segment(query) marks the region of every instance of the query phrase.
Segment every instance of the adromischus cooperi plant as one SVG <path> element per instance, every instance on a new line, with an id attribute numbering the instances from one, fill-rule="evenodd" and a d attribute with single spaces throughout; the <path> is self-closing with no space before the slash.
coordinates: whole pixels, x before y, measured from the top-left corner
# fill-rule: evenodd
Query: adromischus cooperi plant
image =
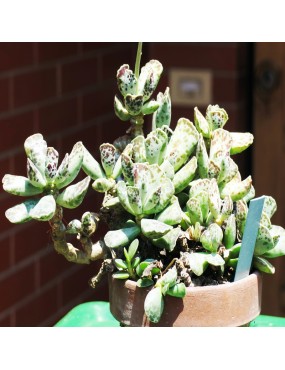
<path id="1" fill-rule="evenodd" d="M 105 143 L 100 146 L 101 164 L 96 160 L 80 141 L 75 144 L 70 154 L 66 154 L 58 167 L 58 152 L 47 144 L 40 133 L 28 137 L 24 145 L 27 156 L 27 176 L 4 175 L 3 189 L 12 194 L 31 198 L 7 210 L 5 215 L 12 223 L 23 223 L 31 220 L 48 221 L 51 227 L 54 246 L 56 251 L 72 262 L 86 264 L 98 259 L 104 260 L 99 274 L 90 280 L 90 285 L 94 287 L 104 272 L 111 272 L 116 279 L 133 279 L 140 288 L 153 286 L 145 299 L 145 313 L 152 322 L 158 322 L 163 312 L 164 296 L 184 297 L 188 286 L 225 283 L 232 281 L 237 263 L 248 210 L 248 203 L 255 195 L 251 177 L 242 180 L 238 167 L 232 157 L 249 147 L 253 141 L 253 134 L 229 132 L 224 127 L 228 120 L 227 112 L 217 105 L 209 105 L 204 116 L 196 107 L 194 111 L 194 123 L 185 118 L 179 119 L 174 130 L 170 128 L 171 116 L 171 102 L 168 88 L 155 99 L 151 99 L 159 81 L 163 68 L 160 62 L 152 60 L 140 69 L 141 44 L 139 44 L 134 73 L 127 64 L 120 67 L 117 73 L 117 81 L 121 97 L 115 97 L 114 104 L 115 114 L 123 121 L 130 121 L 131 126 L 123 137 L 118 138 L 113 144 Z M 285 254 L 284 228 L 271 224 L 270 220 L 276 209 L 276 202 L 271 196 L 266 197 L 254 253 L 253 268 L 270 274 L 274 273 L 274 268 L 268 260 Z M 63 221 L 63 208 L 75 208 L 81 204 L 92 179 L 92 189 L 105 194 L 101 209 L 96 212 L 85 212 L 80 219 L 73 220 L 66 226 Z M 102 239 L 94 243 L 92 239 L 100 220 L 106 222 L 110 229 Z M 152 114 L 152 131 L 145 136 L 143 130 L 144 116 Z M 86 178 L 70 186 L 81 169 L 87 174 Z M 75 247 L 69 240 L 74 233 L 81 247 Z"/>

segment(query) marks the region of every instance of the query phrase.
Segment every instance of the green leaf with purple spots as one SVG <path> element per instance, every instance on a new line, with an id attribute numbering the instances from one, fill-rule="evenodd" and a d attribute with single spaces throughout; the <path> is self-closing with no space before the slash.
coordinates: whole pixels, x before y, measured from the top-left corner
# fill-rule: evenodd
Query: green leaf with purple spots
<path id="1" fill-rule="evenodd" d="M 157 96 L 157 100 L 159 107 L 155 112 L 153 116 L 152 123 L 152 129 L 160 128 L 164 125 L 169 126 L 171 121 L 171 102 L 169 92 L 169 88 L 167 87 L 164 93 L 164 94 L 160 92 Z"/>
<path id="2" fill-rule="evenodd" d="M 127 110 L 124 106 L 120 99 L 118 99 L 115 95 L 114 102 L 114 110 L 116 115 L 119 119 L 123 121 L 127 121 L 131 119 L 131 116 Z"/>
<path id="3" fill-rule="evenodd" d="M 265 198 L 263 210 L 268 216 L 270 219 L 273 216 L 277 209 L 277 205 L 275 199 L 273 197 L 269 196 L 265 196 Z"/>
<path id="4" fill-rule="evenodd" d="M 143 96 L 141 95 L 131 95 L 129 94 L 125 96 L 125 106 L 127 110 L 130 115 L 135 116 L 141 113 L 142 108 L 143 104 Z"/>
<path id="5" fill-rule="evenodd" d="M 43 177 L 39 170 L 37 168 L 29 158 L 27 160 L 27 175 L 29 179 L 29 180 L 32 184 L 32 185 L 41 189 L 42 189 L 46 186 L 47 182 L 45 177 Z"/>
<path id="6" fill-rule="evenodd" d="M 115 180 L 111 178 L 110 179 L 102 178 L 98 178 L 100 179 L 95 180 L 93 184 L 92 183 L 92 188 L 96 191 L 102 193 L 104 193 L 110 190 L 110 189 L 116 185 Z"/>
<path id="7" fill-rule="evenodd" d="M 192 225 L 195 225 L 196 222 L 199 222 L 201 225 L 203 222 L 203 215 L 201 209 L 199 200 L 195 198 L 190 198 L 192 199 L 189 199 L 186 205 L 189 217 Z"/>
<path id="8" fill-rule="evenodd" d="M 202 114 L 198 109 L 196 106 L 194 109 L 194 122 L 197 129 L 205 138 L 210 138 L 211 134 L 211 132 L 209 124 L 205 117 Z"/>
<path id="9" fill-rule="evenodd" d="M 243 200 L 240 200 L 236 202 L 236 212 L 235 210 L 236 222 L 237 230 L 239 239 L 241 240 L 243 236 L 248 210 L 248 208 L 246 204 Z"/>
<path id="10" fill-rule="evenodd" d="M 172 226 L 166 224 L 162 222 L 152 219 L 142 219 L 141 222 L 141 230 L 144 235 L 148 238 L 155 239 L 159 238 L 166 234 L 166 233 L 172 229 Z"/>
<path id="11" fill-rule="evenodd" d="M 117 184 L 117 194 L 121 204 L 126 210 L 128 212 L 132 214 L 135 214 L 132 212 L 134 212 L 130 204 L 127 192 L 127 186 L 125 182 L 123 181 L 119 181 Z"/>
<path id="12" fill-rule="evenodd" d="M 202 134 L 200 134 L 199 137 L 196 150 L 196 155 L 198 166 L 198 171 L 200 178 L 208 178 L 209 164 L 209 159 L 204 140 L 202 136 Z"/>
<path id="13" fill-rule="evenodd" d="M 212 133 L 210 152 L 209 156 L 210 160 L 214 161 L 215 163 L 216 164 L 220 166 L 221 160 L 225 157 L 230 156 L 230 152 L 232 140 L 229 132 L 220 128 L 219 128 Z"/>
<path id="14" fill-rule="evenodd" d="M 121 66 L 117 72 L 117 81 L 118 87 L 121 93 L 124 97 L 128 94 L 134 94 L 136 93 L 137 85 L 137 80 L 132 70 L 129 69 L 129 65 L 125 64 Z"/>
<path id="15" fill-rule="evenodd" d="M 210 184 L 210 180 L 208 179 L 197 179 L 199 180 L 195 180 L 191 183 L 190 194 L 189 192 L 190 198 L 191 198 L 203 191 L 208 192 L 209 190 Z"/>
<path id="16" fill-rule="evenodd" d="M 258 256 L 262 255 L 270 250 L 274 248 L 274 241 L 272 236 L 268 228 L 262 225 L 260 225 L 255 245 L 254 254 L 254 255 Z"/>
<path id="17" fill-rule="evenodd" d="M 209 189 L 209 207 L 211 212 L 215 219 L 216 219 L 219 217 L 221 210 L 221 202 L 219 190 L 216 179 L 212 179 L 210 182 Z"/>
<path id="18" fill-rule="evenodd" d="M 155 101 L 156 100 L 152 100 L 147 102 L 142 106 L 142 114 L 145 115 L 154 114 L 152 113 L 156 112 L 159 107 L 159 102 Z"/>
<path id="19" fill-rule="evenodd" d="M 141 68 L 140 77 L 139 75 L 138 82 L 138 94 L 144 95 L 143 96 L 143 100 L 144 102 L 148 100 L 156 89 L 158 83 L 163 70 L 162 64 L 159 61 L 155 60 L 150 60 L 145 66 Z"/>
<path id="20" fill-rule="evenodd" d="M 132 140 L 133 148 L 133 155 L 134 161 L 135 163 L 139 163 L 146 162 L 146 155 L 145 142 L 145 138 L 141 135 L 139 135 Z"/>
<path id="21" fill-rule="evenodd" d="M 134 164 L 130 157 L 131 156 L 129 156 L 123 152 L 121 155 L 121 158 L 122 172 L 125 180 L 128 184 L 133 185 L 134 183 L 134 172 L 133 167 L 134 169 Z"/>
<path id="22" fill-rule="evenodd" d="M 228 120 L 228 116 L 226 111 L 222 108 L 219 107 L 219 105 L 209 105 L 206 111 L 206 120 L 208 121 L 210 128 L 211 132 L 212 131 L 225 127 L 224 126 Z"/>
<path id="23" fill-rule="evenodd" d="M 119 156 L 119 154 L 116 149 L 113 145 L 108 143 L 100 144 L 100 148 L 101 162 L 104 169 L 107 177 L 111 177 L 112 174 L 117 160 Z"/>
<path id="24" fill-rule="evenodd" d="M 72 209 L 78 207 L 82 202 L 87 192 L 90 181 L 90 177 L 89 176 L 87 177 L 81 181 L 73 185 L 68 186 L 57 198 L 56 201 L 57 204 L 65 208 L 69 208 Z"/>
<path id="25" fill-rule="evenodd" d="M 133 212 L 132 213 L 137 216 L 142 214 L 143 212 L 142 203 L 141 201 L 139 188 L 138 188 L 134 186 L 128 186 L 126 189 L 129 202 L 129 204 Z"/>
<path id="26" fill-rule="evenodd" d="M 58 156 L 59 158 L 58 152 L 52 147 L 48 147 L 47 150 L 46 160 L 45 167 L 45 177 L 48 183 L 52 183 L 57 172 L 58 160 Z"/>
<path id="27" fill-rule="evenodd" d="M 196 174 L 197 166 L 197 161 L 196 157 L 192 157 L 190 161 L 181 168 L 174 176 L 173 180 L 173 184 L 175 188 L 175 194 L 179 193 L 186 188 L 189 184 L 194 178 Z"/>
<path id="28" fill-rule="evenodd" d="M 245 180 L 237 182 L 238 181 L 233 181 L 233 180 L 228 183 L 220 190 L 220 194 L 222 199 L 227 195 L 231 197 L 233 201 L 237 201 L 245 197 L 249 192 L 251 188 L 252 183 L 252 179 L 249 175 Z"/>
<path id="29" fill-rule="evenodd" d="M 57 188 L 67 177 L 68 175 L 68 160 L 69 156 L 67 152 L 66 154 L 57 170 L 56 174 L 54 178 L 54 183 Z"/>

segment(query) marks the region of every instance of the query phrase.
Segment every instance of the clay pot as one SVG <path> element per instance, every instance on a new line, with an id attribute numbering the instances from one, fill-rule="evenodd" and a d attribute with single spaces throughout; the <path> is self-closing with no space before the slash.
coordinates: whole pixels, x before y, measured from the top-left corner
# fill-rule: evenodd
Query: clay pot
<path id="1" fill-rule="evenodd" d="M 138 327 L 145 326 L 172 327 L 226 327 L 245 326 L 259 315 L 261 310 L 261 299 L 262 281 L 260 273 L 256 272 L 251 274 L 247 277 L 237 282 L 213 286 L 197 287 L 187 288 L 187 295 L 182 299 L 169 296 L 165 296 L 165 304 L 163 313 L 160 322 L 157 324 L 150 323 L 144 312 L 144 300 L 150 288 L 137 288 L 135 282 L 113 279 L 111 275 L 109 277 L 109 287 L 110 309 L 114 317 L 124 325 Z"/>

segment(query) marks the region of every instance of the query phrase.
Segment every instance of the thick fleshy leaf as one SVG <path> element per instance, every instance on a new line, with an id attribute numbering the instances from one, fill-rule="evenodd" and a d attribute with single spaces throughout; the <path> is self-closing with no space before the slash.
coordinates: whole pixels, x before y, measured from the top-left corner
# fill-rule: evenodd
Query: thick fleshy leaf
<path id="1" fill-rule="evenodd" d="M 195 196 L 201 192 L 204 191 L 209 193 L 210 181 L 209 179 L 200 179 L 198 180 L 193 181 L 190 185 L 191 186 L 189 195 L 190 195 L 191 198 Z"/>
<path id="2" fill-rule="evenodd" d="M 189 184 L 194 178 L 196 173 L 197 165 L 197 161 L 196 157 L 194 157 L 185 165 L 174 175 L 173 182 L 175 189 L 175 194 L 179 193 L 186 188 Z"/>
<path id="3" fill-rule="evenodd" d="M 230 155 L 230 151 L 231 145 L 232 140 L 229 132 L 220 128 L 220 129 L 215 130 L 212 135 L 211 142 L 210 153 L 209 158 L 219 165 L 222 159 L 223 158 Z"/>
<path id="4" fill-rule="evenodd" d="M 96 191 L 102 193 L 104 193 L 108 191 L 113 187 L 116 185 L 115 180 L 111 178 L 108 179 L 104 178 L 100 178 L 96 180 L 95 180 L 93 184 L 92 183 L 92 188 Z"/>
<path id="5" fill-rule="evenodd" d="M 236 163 L 230 157 L 226 156 L 227 157 L 223 157 L 220 163 L 220 170 L 217 178 L 217 182 L 218 182 L 220 187 L 223 187 L 235 177 L 238 171 L 238 167 Z"/>
<path id="6" fill-rule="evenodd" d="M 165 136 L 163 141 L 159 138 L 158 137 L 155 131 L 152 131 L 147 137 L 145 140 L 146 160 L 149 164 L 153 164 L 158 163 L 156 164 L 161 164 L 163 155 L 165 151 L 168 139 L 167 140 L 167 136 L 162 130 L 161 133 Z"/>
<path id="7" fill-rule="evenodd" d="M 232 140 L 232 141 L 230 153 L 232 155 L 240 153 L 249 147 L 253 142 L 254 138 L 252 134 L 250 133 L 242 133 L 232 132 L 230 133 Z"/>
<path id="8" fill-rule="evenodd" d="M 180 234 L 180 230 L 181 231 L 179 227 L 175 228 L 174 228 L 167 233 L 162 237 L 157 239 L 153 239 L 152 242 L 154 245 L 160 248 L 165 249 L 170 252 L 175 248 L 177 240 Z"/>
<path id="9" fill-rule="evenodd" d="M 83 142 L 77 142 L 73 147 L 72 151 L 68 157 L 68 162 L 67 175 L 63 181 L 59 184 L 56 186 L 60 189 L 68 185 L 75 179 L 79 172 L 81 168 L 83 160 L 84 154 L 84 147 L 82 143 Z"/>
<path id="10" fill-rule="evenodd" d="M 84 154 L 83 158 L 82 167 L 83 171 L 94 180 L 98 179 L 99 178 L 104 178 L 105 176 L 104 172 L 101 167 L 100 165 L 95 158 L 91 155 L 89 151 L 84 147 Z"/>
<path id="11" fill-rule="evenodd" d="M 221 215 L 221 219 L 224 220 L 230 216 L 232 214 L 233 210 L 233 202 L 230 196 L 227 196 L 223 199 L 222 204 Z"/>
<path id="12" fill-rule="evenodd" d="M 265 196 L 265 198 L 263 210 L 268 216 L 271 220 L 272 215 L 273 216 L 277 209 L 277 205 L 275 199 L 273 197 L 269 196 Z"/>
<path id="13" fill-rule="evenodd" d="M 194 198 L 189 199 L 186 205 L 187 207 L 189 217 L 192 225 L 195 225 L 196 222 L 199 222 L 201 225 L 203 222 L 203 218 L 202 211 L 201 209 L 199 200 L 193 197 Z"/>
<path id="14" fill-rule="evenodd" d="M 25 196 L 29 196 L 36 195 L 42 193 L 42 189 L 38 187 L 33 186 L 30 181 L 26 177 L 7 174 L 3 177 L 2 181 L 3 185 L 3 189 L 7 192 L 14 195 Z"/>
<path id="15" fill-rule="evenodd" d="M 129 278 L 130 276 L 128 272 L 120 271 L 118 271 L 114 273 L 113 272 L 112 277 L 115 279 L 125 280 Z"/>
<path id="16" fill-rule="evenodd" d="M 200 276 L 204 273 L 207 267 L 208 267 L 207 254 L 203 253 L 193 253 L 189 254 L 188 258 L 191 270 L 192 270 L 195 275 Z"/>
<path id="17" fill-rule="evenodd" d="M 87 212 L 84 213 L 81 218 L 82 230 L 82 234 L 89 237 L 90 236 L 96 231 L 98 225 L 99 219 L 98 215 L 92 212 L 87 211 Z"/>
<path id="18" fill-rule="evenodd" d="M 52 147 L 48 147 L 47 149 L 47 153 L 45 167 L 45 176 L 48 183 L 51 183 L 53 180 L 57 172 L 58 160 L 59 155 L 56 149 Z"/>
<path id="19" fill-rule="evenodd" d="M 255 189 L 253 185 L 251 185 L 251 187 L 248 193 L 242 198 L 246 203 L 248 202 L 255 197 Z"/>
<path id="20" fill-rule="evenodd" d="M 107 178 L 111 176 L 117 159 L 119 155 L 118 154 L 116 149 L 113 145 L 108 143 L 105 143 L 100 145 L 101 162 L 107 176 Z"/>
<path id="21" fill-rule="evenodd" d="M 119 181 L 117 184 L 117 191 L 118 197 L 122 206 L 126 209 L 125 210 L 132 214 L 134 214 L 134 212 L 130 204 L 127 192 L 127 187 L 125 182 L 123 181 Z"/>
<path id="22" fill-rule="evenodd" d="M 264 212 L 262 212 L 260 220 L 260 224 L 261 224 L 266 227 L 270 230 L 271 228 L 271 223 L 270 219 L 266 213 Z"/>
<path id="23" fill-rule="evenodd" d="M 79 219 L 75 219 L 71 221 L 70 221 L 67 226 L 66 231 L 67 233 L 72 234 L 77 234 L 81 232 L 81 225 L 82 227 L 81 221 L 77 220 Z"/>
<path id="24" fill-rule="evenodd" d="M 281 226 L 273 225 L 272 226 L 270 230 L 270 233 L 272 237 L 279 236 L 278 242 L 276 244 L 272 249 L 268 251 L 263 254 L 263 257 L 268 258 L 274 258 L 285 255 L 285 231 Z"/>
<path id="25" fill-rule="evenodd" d="M 142 114 L 145 115 L 154 114 L 152 113 L 156 112 L 159 107 L 159 102 L 155 101 L 156 100 L 152 100 L 147 102 L 142 106 Z"/>
<path id="26" fill-rule="evenodd" d="M 160 166 L 161 170 L 163 171 L 166 176 L 167 177 L 172 180 L 173 179 L 175 174 L 173 166 L 172 166 L 168 160 L 164 160 L 162 164 Z"/>
<path id="27" fill-rule="evenodd" d="M 171 204 L 167 207 L 160 213 L 156 216 L 156 220 L 157 220 L 171 226 L 175 225 L 180 224 L 180 223 L 182 219 L 182 211 L 178 200 L 177 197 L 173 196 L 171 200 Z"/>
<path id="28" fill-rule="evenodd" d="M 224 258 L 223 260 L 222 256 L 217 253 L 212 253 L 210 254 L 206 254 L 207 261 L 210 265 L 217 266 L 223 266 L 225 263 Z"/>
<path id="29" fill-rule="evenodd" d="M 243 198 L 247 195 L 251 188 L 252 183 L 252 179 L 249 175 L 245 180 L 238 182 L 233 180 L 227 184 L 221 189 L 220 193 L 222 200 L 227 194 L 231 197 L 233 201 L 237 201 Z"/>
<path id="30" fill-rule="evenodd" d="M 82 202 L 87 192 L 90 181 L 90 177 L 89 176 L 87 177 L 81 181 L 73 185 L 68 186 L 56 199 L 56 203 L 63 207 L 72 209 L 78 207 Z"/>
<path id="31" fill-rule="evenodd" d="M 146 161 L 145 139 L 142 135 L 139 135 L 132 140 L 133 148 L 133 154 L 134 162 L 137 163 L 141 163 Z"/>
<path id="32" fill-rule="evenodd" d="M 128 249 L 128 253 L 130 260 L 132 260 L 136 253 L 139 245 L 139 240 L 137 239 L 135 239 L 130 245 Z"/>
<path id="33" fill-rule="evenodd" d="M 208 226 L 208 227 L 202 234 L 200 240 L 204 248 L 210 251 L 215 253 L 222 242 L 223 236 L 223 231 L 217 224 L 213 223 Z"/>
<path id="34" fill-rule="evenodd" d="M 32 219 L 29 213 L 32 208 L 37 204 L 39 200 L 37 199 L 29 199 L 22 203 L 14 206 L 6 210 L 5 215 L 8 220 L 12 223 L 18 224 L 26 222 L 31 220 Z"/>
<path id="35" fill-rule="evenodd" d="M 228 119 L 228 115 L 224 109 L 219 107 L 219 105 L 209 105 L 206 111 L 206 120 L 208 121 L 211 131 L 216 130 L 224 127 Z"/>
<path id="36" fill-rule="evenodd" d="M 140 192 L 138 188 L 134 186 L 128 186 L 127 189 L 127 194 L 130 206 L 133 211 L 133 214 L 137 216 L 137 215 L 141 215 L 143 212 L 142 204 L 140 196 Z"/>
<path id="37" fill-rule="evenodd" d="M 38 133 L 28 137 L 25 141 L 24 146 L 27 157 L 30 159 L 37 168 L 43 177 L 45 177 L 45 169 L 47 150 L 47 144 L 42 135 Z"/>
<path id="38" fill-rule="evenodd" d="M 274 274 L 275 272 L 275 267 L 268 261 L 266 259 L 259 256 L 253 256 L 253 267 L 262 272 L 270 274 Z"/>
<path id="39" fill-rule="evenodd" d="M 129 155 L 128 155 L 123 152 L 121 155 L 122 172 L 125 180 L 128 184 L 133 185 L 134 183 L 134 173 L 133 169 L 134 165 Z"/>
<path id="40" fill-rule="evenodd" d="M 147 101 L 151 96 L 156 88 L 163 70 L 163 66 L 162 65 L 159 61 L 155 60 L 150 60 L 145 66 L 141 68 L 140 77 L 139 75 L 138 82 L 138 93 L 143 95 L 144 102 L 145 101 Z"/>
<path id="41" fill-rule="evenodd" d="M 230 248 L 228 250 L 229 254 L 229 258 L 231 259 L 240 257 L 239 256 L 239 255 L 241 247 L 241 243 L 238 243 L 236 244 Z"/>
<path id="42" fill-rule="evenodd" d="M 197 145 L 196 154 L 198 165 L 198 171 L 200 178 L 208 178 L 209 164 L 209 159 L 207 151 L 204 140 L 202 136 L 200 133 L 199 138 Z"/>
<path id="43" fill-rule="evenodd" d="M 114 179 L 115 179 L 120 176 L 121 176 L 122 172 L 122 168 L 121 157 L 120 155 L 117 159 L 114 167 L 113 170 L 111 177 Z M 117 153 L 116 158 L 118 154 L 119 153 Z"/>
<path id="44" fill-rule="evenodd" d="M 47 195 L 43 197 L 42 197 L 32 210 L 31 208 L 29 213 L 32 218 L 38 221 L 47 221 L 51 219 L 53 217 L 56 210 L 56 203 L 54 198 L 53 195 Z"/>
<path id="45" fill-rule="evenodd" d="M 139 114 L 141 112 L 143 104 L 143 96 L 141 95 L 131 95 L 129 94 L 125 96 L 125 106 L 130 115 L 135 116 Z"/>
<path id="46" fill-rule="evenodd" d="M 150 286 L 154 285 L 154 281 L 152 279 L 148 278 L 139 278 L 141 279 L 137 280 L 136 285 L 141 288 L 149 287 Z"/>
<path id="47" fill-rule="evenodd" d="M 160 286 L 162 287 L 167 285 L 168 287 L 172 287 L 176 284 L 177 276 L 177 272 L 176 268 L 171 268 L 157 281 L 156 285 L 157 287 Z"/>
<path id="48" fill-rule="evenodd" d="M 235 211 L 236 219 L 236 224 L 239 238 L 241 239 L 243 235 L 245 227 L 246 220 L 248 211 L 248 208 L 245 202 L 241 200 L 236 202 L 236 213 Z"/>
<path id="49" fill-rule="evenodd" d="M 56 174 L 53 181 L 56 187 L 57 187 L 67 178 L 68 174 L 68 163 L 69 155 L 67 152 L 66 154 L 57 170 Z"/>
<path id="50" fill-rule="evenodd" d="M 205 117 L 202 114 L 198 109 L 196 106 L 194 109 L 194 122 L 197 129 L 205 138 L 210 138 L 211 133 L 209 124 Z"/>
<path id="51" fill-rule="evenodd" d="M 160 287 L 155 287 L 157 288 L 152 289 L 147 295 L 145 299 L 144 306 L 144 310 L 149 320 L 154 323 L 158 323 L 161 317 L 163 312 L 164 306 L 163 296 Z"/>
<path id="52" fill-rule="evenodd" d="M 231 214 L 228 218 L 226 222 L 226 225 L 224 231 L 224 235 L 223 242 L 225 246 L 227 249 L 231 248 L 235 244 L 236 236 L 236 222 L 235 215 L 233 214 Z"/>
<path id="53" fill-rule="evenodd" d="M 221 202 L 219 190 L 216 179 L 212 179 L 210 182 L 209 189 L 209 207 L 211 212 L 215 219 L 216 219 L 219 217 L 221 210 Z"/>
<path id="54" fill-rule="evenodd" d="M 208 178 L 212 179 L 213 178 L 217 179 L 220 171 L 220 166 L 216 164 L 213 160 L 209 160 L 209 161 Z"/>
<path id="55" fill-rule="evenodd" d="M 179 120 L 167 147 L 166 157 L 173 166 L 175 171 L 179 170 L 181 167 L 188 159 L 195 149 L 198 141 L 199 134 L 192 122 L 184 118 L 179 119 Z"/>
<path id="56" fill-rule="evenodd" d="M 117 81 L 118 87 L 122 95 L 125 96 L 128 94 L 134 94 L 137 88 L 137 80 L 132 70 L 129 69 L 129 65 L 125 64 L 121 66 L 117 72 Z"/>
<path id="57" fill-rule="evenodd" d="M 199 201 L 199 202 L 202 215 L 203 222 L 205 222 L 208 216 L 209 210 L 209 195 L 207 192 L 203 191 L 201 192 L 194 197 Z"/>
<path id="58" fill-rule="evenodd" d="M 43 189 L 46 185 L 47 183 L 46 179 L 37 168 L 29 158 L 27 160 L 27 175 L 29 179 L 33 186 Z"/>
<path id="59" fill-rule="evenodd" d="M 162 211 L 169 203 L 171 199 L 174 194 L 174 186 L 171 180 L 168 178 L 164 176 L 162 176 L 160 180 L 161 182 L 161 188 L 159 198 L 159 202 L 155 208 L 156 209 L 152 209 L 151 213 L 158 213 Z"/>
<path id="60" fill-rule="evenodd" d="M 115 95 L 114 102 L 114 110 L 116 115 L 119 119 L 123 121 L 127 121 L 131 119 L 131 116 L 127 110 L 124 106 L 120 99 L 116 96 Z"/>
<path id="61" fill-rule="evenodd" d="M 140 228 L 136 223 L 132 221 L 128 221 L 127 225 L 124 228 L 117 230 L 108 231 L 105 236 L 104 239 L 105 244 L 110 248 L 117 248 L 121 246 L 125 246 L 132 242 L 139 234 L 140 232 Z"/>
<path id="62" fill-rule="evenodd" d="M 155 239 L 162 237 L 164 235 L 172 229 L 172 226 L 166 224 L 162 222 L 152 219 L 142 219 L 141 222 L 141 230 L 144 235 L 148 238 Z"/>
<path id="63" fill-rule="evenodd" d="M 120 269 L 127 270 L 128 268 L 127 264 L 124 260 L 120 259 L 114 259 L 114 263 L 117 268 Z"/>
<path id="64" fill-rule="evenodd" d="M 255 245 L 254 254 L 254 255 L 258 256 L 262 255 L 270 250 L 274 248 L 274 241 L 272 236 L 270 233 L 269 229 L 262 225 L 260 225 Z"/>
<path id="65" fill-rule="evenodd" d="M 169 88 L 167 87 L 164 93 L 164 94 L 160 92 L 157 96 L 157 101 L 159 105 L 159 107 L 156 111 L 153 116 L 152 123 L 152 128 L 154 129 L 159 128 L 165 125 L 169 126 L 171 121 L 171 102 L 169 92 Z"/>
<path id="66" fill-rule="evenodd" d="M 184 283 L 179 283 L 175 285 L 174 286 L 169 288 L 167 292 L 167 295 L 174 296 L 172 297 L 182 298 L 186 296 L 186 287 Z"/>

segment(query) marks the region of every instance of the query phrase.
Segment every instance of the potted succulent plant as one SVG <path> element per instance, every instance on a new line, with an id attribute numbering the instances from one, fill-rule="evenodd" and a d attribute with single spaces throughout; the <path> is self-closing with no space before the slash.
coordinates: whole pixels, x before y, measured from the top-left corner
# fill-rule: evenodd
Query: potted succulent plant
<path id="1" fill-rule="evenodd" d="M 227 112 L 217 105 L 210 105 L 204 115 L 195 107 L 193 124 L 188 118 L 180 118 L 175 127 L 171 128 L 171 105 L 169 89 L 152 99 L 163 69 L 159 61 L 153 59 L 140 69 L 141 47 L 139 43 L 134 73 L 127 64 L 120 67 L 117 73 L 117 81 L 121 97 L 115 97 L 114 108 L 118 118 L 131 124 L 124 136 L 117 139 L 113 144 L 103 143 L 100 147 L 101 164 L 96 160 L 80 141 L 75 144 L 70 154 L 66 154 L 58 167 L 58 153 L 53 147 L 49 147 L 41 134 L 37 133 L 26 139 L 24 146 L 27 157 L 27 176 L 4 175 L 3 188 L 9 193 L 30 198 L 6 211 L 6 216 L 12 223 L 21 223 L 33 220 L 49 222 L 55 250 L 71 262 L 86 264 L 99 259 L 103 261 L 99 273 L 88 282 L 94 287 L 104 273 L 109 273 L 109 283 L 111 312 L 123 325 L 142 326 L 154 325 L 175 326 L 229 326 L 244 325 L 260 313 L 261 277 L 259 271 L 272 274 L 275 270 L 268 260 L 285 254 L 284 228 L 271 224 L 270 220 L 276 209 L 276 202 L 272 197 L 266 196 L 255 245 L 251 274 L 238 282 L 233 282 L 242 242 L 248 211 L 248 203 L 255 195 L 251 177 L 242 180 L 238 167 L 232 157 L 249 147 L 253 141 L 251 133 L 235 133 L 227 131 L 224 127 L 228 120 Z M 66 225 L 63 220 L 63 208 L 75 208 L 81 204 L 92 180 L 92 189 L 104 194 L 101 210 L 86 212 L 78 219 L 74 219 Z M 93 238 L 100 220 L 108 225 L 109 229 L 104 238 L 94 243 Z M 152 131 L 145 136 L 143 127 L 145 115 L 152 115 Z M 71 185 L 81 169 L 87 174 L 86 178 Z M 75 234 L 79 245 L 75 247 L 71 241 Z"/>

